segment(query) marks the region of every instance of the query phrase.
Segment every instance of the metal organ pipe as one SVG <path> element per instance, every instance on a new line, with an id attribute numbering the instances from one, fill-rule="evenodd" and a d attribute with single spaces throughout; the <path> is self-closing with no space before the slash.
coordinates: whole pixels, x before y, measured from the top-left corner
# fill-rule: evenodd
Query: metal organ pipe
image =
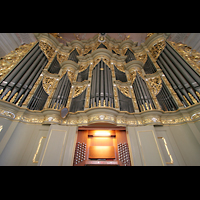
<path id="1" fill-rule="evenodd" d="M 185 84 L 189 87 L 187 88 L 189 92 L 193 95 L 198 102 L 199 102 L 199 100 L 196 94 L 195 93 L 194 88 L 200 92 L 200 88 L 196 81 L 193 78 L 186 70 L 185 68 L 181 66 L 181 65 L 168 50 L 166 47 L 165 50 L 164 50 L 166 54 L 174 64 L 174 68 L 177 68 L 181 73 L 181 75 L 182 73 L 184 77 L 187 77 L 187 80 L 185 79 L 187 83 Z M 199 78 L 200 80 L 200 77 Z"/>
<path id="2" fill-rule="evenodd" d="M 13 70 L 9 77 L 7 78 L 3 81 L 4 84 L 6 81 L 8 84 L 7 85 L 4 89 L 3 93 L 1 95 L 0 99 L 1 99 L 6 95 L 8 91 L 12 89 L 12 88 L 19 80 L 24 74 L 27 70 L 30 65 L 36 58 L 39 54 L 41 50 L 39 48 L 38 46 L 37 52 L 27 61 L 29 62 L 26 62 L 24 66 L 21 66 L 20 64 L 20 70 L 18 67 L 18 71 Z M 7 81 L 10 81 L 8 82 Z"/>
<path id="3" fill-rule="evenodd" d="M 197 96 L 196 91 L 200 92 L 200 76 L 188 65 L 186 61 L 182 59 L 180 55 L 166 42 L 166 46 L 165 48 L 158 58 L 157 62 L 161 67 L 166 75 L 169 81 L 176 92 L 179 98 L 185 106 L 189 106 L 189 104 L 194 104 L 193 99 L 192 101 L 193 97 L 197 102 L 200 102 L 200 98 Z M 174 86 L 174 81 L 176 84 L 176 86 Z"/>
<path id="4" fill-rule="evenodd" d="M 167 64 L 162 57 L 162 53 L 159 57 L 159 58 L 160 62 L 159 61 L 157 61 L 159 65 L 159 63 L 161 62 L 162 65 L 160 65 L 163 71 L 166 75 L 172 85 L 172 87 L 176 90 L 178 94 L 181 99 L 181 100 L 186 106 L 188 105 L 184 98 L 183 97 L 182 93 L 187 97 L 188 95 L 185 89 L 181 83 L 175 75 L 168 66 Z M 163 65 L 163 69 L 162 67 Z"/>
<path id="5" fill-rule="evenodd" d="M 7 101 L 11 101 L 10 100 L 14 95 L 23 85 L 27 79 L 29 76 L 30 78 L 30 76 L 34 69 L 41 59 L 43 55 L 42 51 L 39 56 L 37 58 L 31 65 L 27 70 L 25 74 L 19 79 L 21 80 L 18 80 L 17 85 L 16 83 L 8 99 L 7 100 Z M 45 59 L 44 57 L 43 60 Z"/>
<path id="6" fill-rule="evenodd" d="M 105 106 L 111 106 L 115 107 L 114 103 L 114 99 L 112 82 L 112 78 L 111 71 L 107 65 L 101 60 L 95 67 L 93 70 L 92 75 L 91 89 L 90 98 L 90 107 L 93 107 L 96 99 L 96 106 L 98 106 L 100 100 L 100 106 L 104 106 L 104 100 L 105 102 Z M 109 105 L 108 103 L 109 100 Z"/>
<path id="7" fill-rule="evenodd" d="M 35 83 L 40 75 L 42 71 L 46 65 L 48 61 L 45 59 L 44 63 L 43 61 L 42 68 L 40 65 L 38 66 L 39 70 L 35 76 L 34 72 L 31 76 L 32 81 L 31 82 L 29 85 L 27 84 L 28 86 L 24 94 L 24 95 L 18 105 L 21 106 L 22 104 L 25 100 L 29 93 L 33 87 Z M 14 103 L 18 102 L 16 101 L 12 102 Z M 15 97 L 18 98 L 18 97 L 19 96 Z"/>
<path id="8" fill-rule="evenodd" d="M 199 98 L 195 95 L 193 90 L 189 83 L 184 77 L 182 74 L 183 73 L 184 73 L 183 70 L 179 71 L 178 70 L 175 65 L 174 66 L 171 60 L 170 59 L 172 58 L 171 56 L 169 60 L 169 58 L 167 56 L 165 53 L 167 50 L 164 50 L 162 54 L 165 59 L 170 67 L 173 71 L 174 73 L 178 78 L 182 84 L 186 89 L 189 92 L 195 96 L 196 96 L 197 100 Z M 190 103 L 193 104 L 192 100 L 191 99 L 188 94 L 186 96 Z M 189 76 L 187 77 L 190 82 L 191 82 L 195 79 L 193 79 Z M 170 57 L 170 53 L 169 55 Z M 182 73 L 180 73 L 181 71 Z"/>
<path id="9" fill-rule="evenodd" d="M 0 85 L 1 86 L 6 86 L 18 73 L 26 63 L 35 53 L 39 48 L 38 42 L 33 48 L 21 62 L 17 64 L 17 65 L 5 78 Z M 1 90 L 2 88 L 2 87 L 0 88 Z"/>
<path id="10" fill-rule="evenodd" d="M 105 80 L 103 76 L 104 72 L 103 74 L 104 68 L 104 63 L 101 61 L 103 60 L 100 61 L 101 65 L 100 71 L 101 75 L 101 82 L 100 87 L 101 85 L 100 89 L 101 87 L 100 92 L 100 96 L 101 106 L 103 106 L 104 96 L 104 80 Z"/>
<path id="11" fill-rule="evenodd" d="M 99 79 L 100 73 L 100 61 L 97 65 L 97 73 L 96 86 L 96 106 L 98 106 L 99 102 L 99 91 L 100 83 Z"/>
<path id="12" fill-rule="evenodd" d="M 19 91 L 19 92 L 13 103 L 16 103 L 20 97 L 25 91 L 28 87 L 30 83 L 41 67 L 45 61 L 45 57 L 43 57 L 40 61 L 36 68 L 35 69 L 23 85 Z M 35 68 L 35 65 L 34 66 Z"/>
<path id="13" fill-rule="evenodd" d="M 61 99 L 61 95 L 63 91 L 64 86 L 67 78 L 68 78 L 67 75 L 68 74 L 65 74 L 64 79 L 62 82 L 61 89 L 60 87 L 59 91 L 56 102 L 55 109 L 57 108 L 58 103 L 60 103 Z"/>
<path id="14" fill-rule="evenodd" d="M 200 83 L 200 78 L 194 70 L 184 61 L 172 47 L 166 42 L 166 47 L 169 51 L 178 61 L 181 65 L 181 67 L 183 67 L 195 80 L 198 84 L 199 87 Z"/>
<path id="15" fill-rule="evenodd" d="M 105 66 L 104 71 L 104 75 L 105 79 L 104 77 L 105 87 L 105 105 L 108 106 L 108 94 L 109 96 L 108 91 L 108 74 L 107 76 L 108 72 L 108 67 Z"/>

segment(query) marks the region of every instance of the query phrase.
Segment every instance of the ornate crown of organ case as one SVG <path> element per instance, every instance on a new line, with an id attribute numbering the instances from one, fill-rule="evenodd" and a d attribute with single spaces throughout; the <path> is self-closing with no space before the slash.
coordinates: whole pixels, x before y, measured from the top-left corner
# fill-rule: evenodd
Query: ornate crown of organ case
<path id="1" fill-rule="evenodd" d="M 27 110 L 15 115 L 12 111 L 2 112 L 2 115 L 10 116 L 10 118 L 31 123 L 73 125 L 83 127 L 78 129 L 78 136 L 76 145 L 73 165 L 96 165 L 99 161 L 103 165 L 109 162 L 112 165 L 131 165 L 128 145 L 125 128 L 120 130 L 117 126 L 126 127 L 127 125 L 138 126 L 150 124 L 157 125 L 181 123 L 185 121 L 191 121 L 199 116 L 198 112 L 189 114 L 183 117 L 176 113 L 181 109 L 186 109 L 199 103 L 200 99 L 200 71 L 199 62 L 200 56 L 198 52 L 191 52 L 191 49 L 185 45 L 177 44 L 166 40 L 168 34 L 157 33 L 149 34 L 145 42 L 138 46 L 137 43 L 130 40 L 117 40 L 110 38 L 108 34 L 97 35 L 88 40 L 75 40 L 65 46 L 60 44 L 51 34 L 40 33 L 35 35 L 39 41 L 30 44 L 26 44 L 21 46 L 0 60 L 1 69 L 0 78 L 0 99 L 9 105 L 15 105 Z M 95 123 L 107 123 L 116 125 L 116 128 L 108 129 L 110 131 L 108 136 L 97 136 L 94 129 L 84 127 Z M 60 116 L 60 112 L 63 108 L 67 108 L 69 112 L 64 119 Z M 167 113 L 170 112 L 174 114 L 174 120 Z"/>

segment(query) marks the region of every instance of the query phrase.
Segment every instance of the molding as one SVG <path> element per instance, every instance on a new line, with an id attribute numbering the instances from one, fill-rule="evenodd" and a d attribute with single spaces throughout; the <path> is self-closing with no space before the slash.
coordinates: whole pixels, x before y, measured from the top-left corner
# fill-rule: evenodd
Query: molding
<path id="1" fill-rule="evenodd" d="M 129 62 L 124 66 L 125 71 L 126 70 L 130 70 L 132 68 L 138 68 L 143 69 L 143 67 L 144 63 L 138 60 L 133 60 Z"/>
<path id="2" fill-rule="evenodd" d="M 110 123 L 121 126 L 133 126 L 156 125 L 172 125 L 193 122 L 200 120 L 200 105 L 199 103 L 186 108 L 181 108 L 176 111 L 171 111 L 165 112 L 161 110 L 151 110 L 145 111 L 138 113 L 130 113 L 126 111 L 120 111 L 114 108 L 106 107 L 102 107 L 90 108 L 86 110 L 73 113 L 70 112 L 66 118 L 62 119 L 60 116 L 60 110 L 56 110 L 48 108 L 41 111 L 30 110 L 27 108 L 19 107 L 12 103 L 0 100 L 0 117 L 6 118 L 12 120 L 26 123 L 37 124 L 58 124 L 66 126 L 72 125 L 81 126 L 86 126 L 90 124 L 97 123 Z"/>

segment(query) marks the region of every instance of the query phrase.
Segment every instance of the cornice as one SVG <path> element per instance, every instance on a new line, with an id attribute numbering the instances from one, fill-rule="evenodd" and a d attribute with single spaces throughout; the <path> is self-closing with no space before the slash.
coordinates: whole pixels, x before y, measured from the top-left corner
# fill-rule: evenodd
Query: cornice
<path id="1" fill-rule="evenodd" d="M 171 111 L 165 112 L 161 110 L 151 110 L 145 111 L 138 113 L 130 113 L 126 111 L 120 111 L 113 108 L 107 107 L 103 107 L 91 108 L 84 111 L 80 111 L 73 113 L 70 112 L 67 117 L 63 120 L 60 116 L 60 111 L 52 109 L 46 109 L 39 111 L 33 111 L 23 107 L 19 107 L 12 103 L 0 100 L 0 117 L 6 118 L 8 119 L 25 123 L 36 124 L 49 124 L 72 125 L 78 125 L 76 126 L 88 125 L 94 123 L 112 123 L 116 125 L 131 126 L 142 126 L 151 124 L 152 125 L 169 125 L 180 124 L 190 122 L 194 122 L 200 119 L 200 104 L 196 104 L 186 108 L 181 108 L 176 111 Z"/>
<path id="2" fill-rule="evenodd" d="M 126 70 L 130 70 L 132 68 L 139 68 L 143 69 L 143 67 L 144 63 L 138 60 L 133 60 L 129 62 L 124 66 L 125 71 Z"/>
<path id="3" fill-rule="evenodd" d="M 88 61 L 92 59 L 95 60 L 97 57 L 106 56 L 110 59 L 109 60 L 113 59 L 114 60 L 118 62 L 118 61 L 123 62 L 124 62 L 127 56 L 119 56 L 111 52 L 110 50 L 106 49 L 98 49 L 94 50 L 91 54 L 88 54 L 84 56 L 77 56 L 77 57 L 81 62 L 86 61 Z"/>
<path id="4" fill-rule="evenodd" d="M 71 60 L 68 60 L 64 61 L 60 64 L 62 69 L 66 67 L 71 67 L 75 70 L 78 70 L 79 69 L 79 65 L 75 62 Z"/>
<path id="5" fill-rule="evenodd" d="M 166 38 L 166 37 L 164 33 L 154 33 L 153 35 L 146 40 L 142 46 L 146 46 L 148 49 L 152 46 L 159 40 L 159 41 L 167 39 Z"/>

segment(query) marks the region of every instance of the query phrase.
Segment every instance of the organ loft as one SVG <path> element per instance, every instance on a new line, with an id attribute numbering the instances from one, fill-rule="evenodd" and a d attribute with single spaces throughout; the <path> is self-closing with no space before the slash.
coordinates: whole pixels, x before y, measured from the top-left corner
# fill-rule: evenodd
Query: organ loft
<path id="1" fill-rule="evenodd" d="M 87 39 L 81 38 L 81 35 L 74 34 L 74 39 L 70 41 L 61 34 L 55 33 L 33 33 L 34 41 L 22 44 L 0 58 L 0 165 L 29 166 L 150 166 L 175 166 L 200 165 L 200 61 L 200 53 L 196 50 L 183 42 L 176 42 L 173 35 L 169 33 L 148 33 L 140 43 L 134 40 L 130 34 L 116 39 L 110 33 L 98 33 Z"/>

